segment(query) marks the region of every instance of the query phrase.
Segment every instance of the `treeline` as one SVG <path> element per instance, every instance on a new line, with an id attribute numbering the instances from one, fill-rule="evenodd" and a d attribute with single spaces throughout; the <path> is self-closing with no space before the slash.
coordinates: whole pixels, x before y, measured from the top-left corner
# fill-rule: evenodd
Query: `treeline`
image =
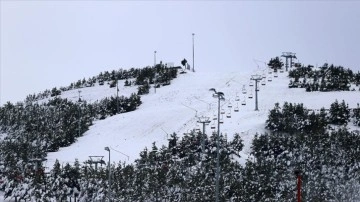
<path id="1" fill-rule="evenodd" d="M 279 104 L 280 103 L 276 103 L 274 108 L 270 111 L 266 125 L 267 128 L 273 131 L 279 131 L 291 133 L 298 132 L 312 133 L 315 132 L 323 132 L 329 124 L 345 126 L 351 121 L 355 126 L 359 126 L 360 118 L 360 108 L 358 104 L 357 108 L 350 109 L 347 104 L 343 100 L 340 104 L 337 100 L 331 104 L 330 109 L 323 108 L 315 110 L 306 109 L 302 104 L 294 104 L 285 102 L 282 108 Z"/>
<path id="2" fill-rule="evenodd" d="M 344 91 L 355 90 L 355 88 L 350 85 L 354 84 L 358 87 L 360 83 L 360 73 L 353 73 L 353 71 L 349 69 L 345 69 L 344 67 L 340 66 L 328 65 L 326 62 L 322 67 L 318 68 L 314 68 L 313 66 L 304 67 L 304 66 L 293 69 L 289 71 L 289 76 L 291 79 L 289 85 L 290 88 L 298 88 L 296 87 L 305 88 L 307 92 L 313 91 Z"/>
<path id="3" fill-rule="evenodd" d="M 346 105 L 336 101 L 332 105 L 330 110 L 324 110 L 316 111 L 307 109 L 301 104 L 295 104 L 285 103 L 281 108 L 278 103 L 270 112 L 266 123 L 267 133 L 255 135 L 249 156 L 245 164 L 240 164 L 240 152 L 244 146 L 239 134 L 235 134 L 233 139 L 229 141 L 226 136 L 220 135 L 220 165 L 219 192 L 220 201 L 278 201 L 291 202 L 296 199 L 296 178 L 294 171 L 300 171 L 302 178 L 302 201 L 360 201 L 360 136 L 357 132 L 347 131 L 342 122 L 334 121 L 335 111 L 349 110 L 350 120 L 359 120 L 359 107 L 351 110 Z M 145 149 L 140 153 L 140 157 L 132 164 L 127 165 L 123 163 L 111 164 L 112 175 L 111 196 L 116 201 L 215 201 L 216 151 L 216 133 L 208 137 L 194 131 L 180 139 L 175 133 L 169 137 L 167 146 L 158 147 L 154 142 L 151 149 Z M 105 164 L 96 170 L 88 164 L 80 164 L 76 161 L 74 165 L 61 166 L 57 161 L 49 174 L 33 171 L 33 174 L 22 177 L 6 178 L 2 189 L 5 190 L 6 197 L 15 197 L 25 199 L 31 198 L 43 201 L 57 201 L 75 199 L 79 201 L 103 201 L 108 195 L 108 170 Z M 281 125 L 284 121 L 287 125 Z"/>
<path id="4" fill-rule="evenodd" d="M 116 82 L 119 80 L 125 80 L 125 86 L 139 85 L 139 95 L 149 92 L 145 89 L 151 84 L 155 84 L 155 87 L 159 88 L 159 87 L 170 84 L 171 80 L 177 77 L 178 69 L 181 67 L 168 67 L 161 63 L 154 67 L 134 68 L 128 69 L 130 70 L 123 69 L 108 71 L 101 72 L 96 76 L 86 79 L 84 78 L 72 83 L 68 86 L 59 88 L 55 87 L 50 90 L 48 89 L 44 91 L 37 94 L 31 94 L 26 97 L 26 102 L 31 102 L 47 98 L 56 96 L 61 95 L 62 92 L 82 88 L 95 86 L 95 84 L 102 85 L 107 85 L 111 88 L 116 86 Z"/>
<path id="5" fill-rule="evenodd" d="M 285 103 L 281 109 L 278 104 L 270 111 L 268 120 L 266 122 L 266 127 L 270 130 L 269 133 L 256 136 L 253 142 L 253 149 L 252 154 L 255 158 L 253 162 L 248 162 L 246 167 L 253 166 L 253 171 L 249 176 L 255 178 L 254 189 L 257 194 L 253 201 L 294 201 L 294 194 L 296 185 L 294 171 L 297 170 L 301 172 L 302 178 L 302 200 L 307 201 L 360 201 L 360 157 L 360 133 L 349 131 L 343 126 L 349 121 L 349 115 L 353 117 L 355 121 L 359 121 L 358 112 L 360 108 L 358 107 L 351 112 L 343 101 L 340 105 L 337 101 L 331 105 L 330 110 L 321 109 L 318 113 L 307 109 L 301 104 L 293 104 Z M 259 175 L 262 179 L 262 183 L 258 183 L 256 179 Z M 338 117 L 341 113 L 344 116 Z"/>
<path id="6" fill-rule="evenodd" d="M 360 72 L 356 73 L 349 69 L 347 69 L 341 66 L 335 66 L 332 64 L 325 63 L 323 66 L 316 68 L 312 65 L 305 66 L 300 63 L 294 63 L 290 65 L 296 67 L 290 69 L 288 75 L 290 79 L 289 88 L 305 88 L 307 92 L 314 91 L 343 91 L 356 90 L 352 83 L 356 86 L 360 86 Z M 279 56 L 271 59 L 266 65 L 275 72 L 283 69 L 284 64 Z"/>
<path id="7" fill-rule="evenodd" d="M 296 180 L 295 171 L 300 171 L 302 182 L 302 201 L 327 201 L 331 202 L 340 201 L 360 201 L 360 175 L 359 171 L 360 153 L 360 138 L 359 134 L 341 129 L 329 132 L 317 133 L 288 133 L 280 131 L 263 134 L 256 136 L 253 142 L 253 149 L 254 161 L 248 161 L 246 167 L 248 170 L 247 179 L 245 187 L 251 187 L 254 189 L 248 189 L 249 193 L 252 197 L 247 201 L 279 201 L 290 202 L 296 200 Z"/>
<path id="8" fill-rule="evenodd" d="M 112 174 L 111 195 L 114 201 L 214 201 L 216 162 L 216 135 L 207 137 L 193 131 L 185 136 L 180 140 L 175 133 L 169 137 L 168 146 L 157 147 L 154 142 L 151 149 L 144 149 L 140 154 L 140 158 L 133 164 L 128 165 L 121 163 L 111 165 Z M 50 173 L 46 175 L 42 172 L 33 171 L 28 175 L 22 177 L 6 178 L 2 188 L 5 192 L 5 197 L 27 200 L 54 201 L 70 201 L 70 197 L 79 201 L 103 201 L 108 195 L 108 170 L 106 166 L 101 166 L 96 170 L 88 164 L 80 164 L 76 161 L 74 165 L 67 164 L 63 167 L 57 161 Z M 221 148 L 220 153 L 221 176 L 220 181 L 220 199 L 231 198 L 237 201 L 241 196 L 241 166 L 237 160 L 240 156 L 239 153 L 244 147 L 239 135 L 235 135 L 233 141 L 227 141 L 227 137 L 221 136 L 220 141 Z"/>
<path id="9" fill-rule="evenodd" d="M 9 102 L 0 108 L 0 133 L 7 134 L 0 142 L 0 162 L 4 165 L 1 171 L 10 176 L 18 176 L 13 173 L 24 173 L 24 168 L 34 159 L 43 159 L 47 154 L 47 152 L 57 152 L 59 148 L 68 146 L 75 142 L 78 137 L 82 136 L 85 131 L 87 131 L 93 120 L 102 119 L 120 113 L 130 112 L 136 109 L 141 103 L 140 96 L 133 94 L 128 98 L 121 96 L 117 99 L 113 97 L 105 98 L 98 102 L 92 103 L 87 103 L 86 101 L 74 102 L 57 97 L 45 103 L 29 102 L 13 104 Z"/>
<path id="10" fill-rule="evenodd" d="M 152 68 L 145 68 L 143 69 L 138 73 L 134 83 L 139 86 L 138 89 L 138 94 L 141 95 L 149 93 L 150 85 L 154 85 L 155 88 L 159 88 L 162 86 L 170 85 L 172 80 L 177 77 L 178 69 L 178 67 L 168 68 L 166 68 L 163 64 L 159 64 Z M 126 78 L 125 82 L 125 86 L 128 86 L 130 82 Z"/>

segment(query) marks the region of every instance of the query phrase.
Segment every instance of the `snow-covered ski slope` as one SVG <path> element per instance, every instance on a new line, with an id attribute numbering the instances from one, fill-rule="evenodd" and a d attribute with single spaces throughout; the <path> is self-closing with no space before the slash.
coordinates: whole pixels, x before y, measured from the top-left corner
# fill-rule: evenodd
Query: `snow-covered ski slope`
<path id="1" fill-rule="evenodd" d="M 223 118 L 224 122 L 220 127 L 221 133 L 226 134 L 229 139 L 236 133 L 241 134 L 245 144 L 242 156 L 244 161 L 250 151 L 251 141 L 255 133 L 260 133 L 264 132 L 265 123 L 269 110 L 273 108 L 275 103 L 279 102 L 281 106 L 285 101 L 293 103 L 304 103 L 305 108 L 312 109 L 328 108 L 336 100 L 344 100 L 352 109 L 360 101 L 360 91 L 336 92 L 305 92 L 306 89 L 288 88 L 289 79 L 287 77 L 287 72 L 279 73 L 277 78 L 266 71 L 266 85 L 259 84 L 258 98 L 259 110 L 255 112 L 255 86 L 249 87 L 251 75 L 262 72 L 190 72 L 184 74 L 179 74 L 170 86 L 166 86 L 156 89 L 156 93 L 151 89 L 150 94 L 142 96 L 142 105 L 135 111 L 110 117 L 104 120 L 95 121 L 88 131 L 72 145 L 53 153 L 48 154 L 46 165 L 50 169 L 57 158 L 62 163 L 73 163 L 76 158 L 81 162 L 89 160 L 89 156 L 104 156 L 104 161 L 108 160 L 108 152 L 103 149 L 108 146 L 111 150 L 111 162 L 125 161 L 129 164 L 139 157 L 139 152 L 146 147 L 150 149 L 154 141 L 159 148 L 162 144 L 166 145 L 168 136 L 174 132 L 181 136 L 193 129 L 197 128 L 197 117 L 208 116 L 212 120 L 217 111 L 217 98 L 212 97 L 212 93 L 208 89 L 213 88 L 224 93 L 226 101 L 220 103 L 225 111 Z M 82 99 L 92 102 L 107 96 L 116 96 L 116 89 L 106 85 L 80 89 Z M 123 82 L 119 82 L 120 94 L 127 96 L 137 91 L 137 87 L 124 87 Z M 77 100 L 79 95 L 79 89 L 62 93 L 62 97 Z M 205 127 L 207 134 L 215 130 L 210 128 L 213 123 Z M 242 89 L 245 84 L 247 94 L 243 94 Z M 239 112 L 233 111 L 238 104 Z M 252 99 L 248 98 L 250 93 L 254 95 Z M 231 110 L 231 118 L 226 117 Z M 247 105 L 241 105 L 245 99 Z M 228 108 L 230 102 L 233 108 Z M 272 81 L 267 81 L 270 76 Z M 241 101 L 236 101 L 238 97 Z"/>

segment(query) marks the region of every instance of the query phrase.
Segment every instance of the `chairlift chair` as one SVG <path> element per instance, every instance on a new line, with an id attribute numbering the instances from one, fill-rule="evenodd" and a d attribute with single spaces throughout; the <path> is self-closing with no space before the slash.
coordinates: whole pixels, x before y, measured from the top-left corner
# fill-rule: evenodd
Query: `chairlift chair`
<path id="1" fill-rule="evenodd" d="M 246 105 L 246 101 L 245 96 L 241 103 L 242 105 Z"/>
<path id="2" fill-rule="evenodd" d="M 265 73 L 262 74 L 262 79 L 265 79 L 266 77 Z"/>
<path id="3" fill-rule="evenodd" d="M 230 108 L 226 116 L 227 118 L 231 118 L 231 111 Z"/>
<path id="4" fill-rule="evenodd" d="M 222 107 L 221 112 L 221 114 L 225 114 L 225 111 Z"/>
<path id="5" fill-rule="evenodd" d="M 239 107 L 238 106 L 234 108 L 234 112 L 239 112 Z"/>
<path id="6" fill-rule="evenodd" d="M 215 123 L 215 121 L 213 121 L 211 125 L 211 129 L 215 129 L 216 128 Z"/>
<path id="7" fill-rule="evenodd" d="M 199 131 L 200 131 L 200 125 L 198 124 L 196 124 L 196 129 L 194 130 Z"/>
<path id="8" fill-rule="evenodd" d="M 254 83 L 252 79 L 249 84 L 249 86 L 254 86 Z"/>
<path id="9" fill-rule="evenodd" d="M 239 112 L 239 103 L 237 101 L 237 104 L 235 108 L 234 109 L 235 112 Z"/>
<path id="10" fill-rule="evenodd" d="M 214 111 L 213 120 L 217 120 L 217 115 Z"/>
<path id="11" fill-rule="evenodd" d="M 242 93 L 244 94 L 248 93 L 247 92 L 245 85 L 244 85 L 242 89 Z"/>
<path id="12" fill-rule="evenodd" d="M 232 108 L 232 105 L 230 101 L 229 100 L 228 107 L 228 108 Z"/>

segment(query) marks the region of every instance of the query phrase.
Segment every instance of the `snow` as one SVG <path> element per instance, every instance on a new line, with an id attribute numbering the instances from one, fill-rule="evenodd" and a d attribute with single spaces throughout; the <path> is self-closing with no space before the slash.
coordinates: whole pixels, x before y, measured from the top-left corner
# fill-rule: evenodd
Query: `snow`
<path id="1" fill-rule="evenodd" d="M 211 120 L 217 112 L 217 98 L 213 98 L 209 89 L 213 88 L 224 93 L 226 101 L 221 103 L 222 107 L 228 112 L 228 102 L 232 102 L 231 118 L 227 118 L 225 113 L 223 117 L 225 123 L 220 126 L 221 133 L 226 134 L 230 140 L 235 133 L 239 133 L 244 141 L 245 146 L 242 152 L 240 161 L 244 162 L 248 156 L 254 134 L 264 132 L 265 123 L 269 110 L 273 108 L 275 103 L 279 102 L 281 107 L 285 101 L 292 103 L 303 103 L 306 108 L 311 109 L 329 108 L 332 102 L 344 100 L 348 103 L 350 108 L 356 107 L 359 97 L 359 91 L 337 92 L 305 92 L 305 89 L 297 88 L 288 88 L 289 80 L 286 73 L 279 73 L 277 78 L 272 75 L 272 82 L 266 81 L 266 86 L 259 84 L 258 96 L 259 110 L 255 112 L 255 95 L 254 86 L 250 87 L 249 82 L 251 77 L 254 73 L 263 74 L 258 72 L 189 72 L 185 74 L 179 74 L 170 86 L 166 86 L 156 89 L 156 93 L 151 89 L 150 94 L 141 96 L 143 104 L 135 111 L 110 117 L 104 120 L 95 121 L 88 131 L 72 145 L 61 149 L 57 152 L 49 153 L 45 167 L 51 168 L 57 158 L 61 164 L 72 163 L 77 159 L 81 162 L 89 160 L 89 156 L 104 156 L 104 160 L 108 162 L 108 152 L 103 149 L 109 146 L 111 154 L 111 162 L 121 162 L 131 163 L 139 157 L 139 152 L 146 147 L 150 148 L 154 141 L 157 146 L 166 145 L 168 136 L 175 131 L 180 137 L 184 134 L 197 127 L 197 121 L 199 116 L 208 116 Z M 80 89 L 82 99 L 92 102 L 108 96 L 116 96 L 116 88 L 109 88 L 108 85 L 97 86 Z M 123 81 L 119 81 L 119 95 L 128 96 L 132 93 L 137 91 L 137 87 L 124 87 Z M 61 96 L 76 101 L 79 95 L 78 90 L 64 92 Z M 248 93 L 253 93 L 253 98 L 249 99 L 242 91 L 244 84 Z M 209 124 L 206 128 L 207 135 L 212 131 Z M 238 102 L 239 112 L 233 112 Z M 241 105 L 242 100 L 246 98 L 246 105 Z M 241 101 L 234 101 L 237 95 Z"/>
<path id="2" fill-rule="evenodd" d="M 6 136 L 6 134 L 4 133 L 0 133 L 0 141 L 4 140 L 4 139 Z"/>
<path id="3" fill-rule="evenodd" d="M 16 201 L 11 199 L 7 199 L 5 200 L 4 198 L 4 194 L 1 190 L 0 192 L 0 202 L 13 202 Z"/>

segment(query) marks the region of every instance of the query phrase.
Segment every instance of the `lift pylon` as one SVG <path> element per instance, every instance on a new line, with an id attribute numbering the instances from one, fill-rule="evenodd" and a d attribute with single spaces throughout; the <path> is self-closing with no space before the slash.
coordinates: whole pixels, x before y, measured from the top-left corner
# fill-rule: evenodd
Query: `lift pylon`
<path id="1" fill-rule="evenodd" d="M 285 57 L 286 59 L 286 61 L 285 66 L 287 72 L 288 70 L 289 64 L 288 62 L 289 57 L 290 59 L 290 69 L 292 66 L 292 60 L 293 58 L 296 59 L 298 58 L 294 55 L 297 53 L 287 52 L 283 52 L 281 56 L 281 57 Z"/>

